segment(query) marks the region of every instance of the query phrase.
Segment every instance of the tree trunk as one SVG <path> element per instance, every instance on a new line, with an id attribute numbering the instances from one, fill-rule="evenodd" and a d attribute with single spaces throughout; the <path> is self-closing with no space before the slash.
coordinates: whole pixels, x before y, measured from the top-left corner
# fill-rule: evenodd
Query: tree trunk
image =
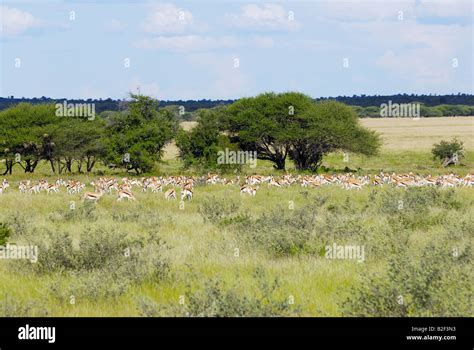
<path id="1" fill-rule="evenodd" d="M 277 158 L 276 158 L 274 162 L 275 162 L 274 168 L 278 170 L 285 170 L 285 159 L 280 157 L 279 157 Z"/>
<path id="2" fill-rule="evenodd" d="M 52 159 L 50 159 L 50 163 L 53 174 L 55 174 L 55 169 L 54 160 Z"/>
<path id="3" fill-rule="evenodd" d="M 68 172 L 72 172 L 72 159 L 66 159 L 66 167 Z"/>
<path id="4" fill-rule="evenodd" d="M 12 172 L 13 162 L 14 161 L 6 159 L 5 161 L 6 169 L 4 173 L 2 175 L 10 174 L 11 176 Z"/>
<path id="5" fill-rule="evenodd" d="M 87 160 L 87 172 L 91 172 L 95 164 L 95 159 L 94 161 L 92 157 L 88 157 Z"/>

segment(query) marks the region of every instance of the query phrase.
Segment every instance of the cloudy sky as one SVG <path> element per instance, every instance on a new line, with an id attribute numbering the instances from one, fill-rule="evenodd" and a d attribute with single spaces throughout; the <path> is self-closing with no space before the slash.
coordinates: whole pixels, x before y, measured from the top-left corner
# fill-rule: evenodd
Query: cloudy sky
<path id="1" fill-rule="evenodd" d="M 223 99 L 254 95 L 260 92 L 298 90 L 314 97 L 361 94 L 428 93 L 473 93 L 473 2 L 450 0 L 429 1 L 423 0 L 391 1 L 303 1 L 253 2 L 220 0 L 176 2 L 128 1 L 89 1 L 20 0 L 3 2 L 0 6 L 1 22 L 0 31 L 1 61 L 0 96 L 71 98 L 123 98 L 131 91 L 140 91 L 160 99 Z"/>

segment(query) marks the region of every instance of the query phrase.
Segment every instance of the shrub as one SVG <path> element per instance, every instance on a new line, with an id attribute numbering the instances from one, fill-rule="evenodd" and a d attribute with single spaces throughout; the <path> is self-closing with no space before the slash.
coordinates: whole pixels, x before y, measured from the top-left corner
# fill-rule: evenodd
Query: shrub
<path id="1" fill-rule="evenodd" d="M 40 317 L 44 317 L 48 316 L 48 311 L 42 307 L 44 301 L 35 300 L 31 300 L 27 302 L 18 299 L 10 294 L 7 294 L 0 299 L 0 317 L 33 317 L 31 316 Z"/>
<path id="2" fill-rule="evenodd" d="M 391 190 L 383 192 L 381 196 L 381 203 L 379 211 L 384 214 L 389 214 L 389 221 L 394 224 L 402 223 L 405 229 L 425 228 L 435 225 L 441 224 L 447 212 L 443 211 L 433 212 L 432 208 L 437 208 L 459 210 L 462 208 L 462 204 L 458 199 L 454 190 L 443 190 L 438 188 L 428 187 L 412 187 L 401 190 Z"/>
<path id="3" fill-rule="evenodd" d="M 50 239 L 50 244 L 46 246 L 46 242 L 42 240 L 37 244 L 40 254 L 38 254 L 38 261 L 33 265 L 27 265 L 34 269 L 34 271 L 42 273 L 55 272 L 62 272 L 66 270 L 73 270 L 75 266 L 74 252 L 72 239 L 68 233 L 62 232 L 53 233 L 48 231 L 48 235 Z M 25 261 L 24 265 L 27 264 Z"/>
<path id="4" fill-rule="evenodd" d="M 431 187 L 409 187 L 409 188 L 397 190 L 393 189 L 382 192 L 381 197 L 381 202 L 380 211 L 385 214 L 396 214 L 405 211 L 410 211 L 424 213 L 431 207 L 436 206 L 442 195 L 439 189 Z"/>
<path id="5" fill-rule="evenodd" d="M 361 284 L 352 290 L 351 297 L 342 303 L 342 309 L 345 316 L 373 316 L 377 317 L 402 316 L 473 316 L 472 293 L 472 254 L 469 245 L 458 256 L 454 256 L 448 243 L 444 241 L 437 244 L 431 244 L 423 250 L 420 257 L 413 257 L 402 247 L 389 261 L 388 269 L 382 273 L 363 275 Z"/>
<path id="6" fill-rule="evenodd" d="M 453 138 L 451 141 L 447 141 L 443 140 L 439 143 L 434 145 L 432 149 L 433 159 L 439 159 L 440 161 L 444 161 L 455 156 L 455 154 L 460 161 L 464 156 L 464 149 L 463 142 L 457 138 Z"/>
<path id="7" fill-rule="evenodd" d="M 0 223 L 0 246 L 5 246 L 9 237 L 11 236 L 11 231 L 9 227 L 4 223 Z"/>
<path id="8" fill-rule="evenodd" d="M 52 283 L 51 290 L 56 291 L 55 295 L 60 299 L 69 297 L 69 293 L 93 299 L 97 297 L 105 297 L 119 295 L 126 291 L 132 284 L 147 281 L 155 282 L 166 277 L 169 272 L 169 263 L 162 255 L 165 244 L 156 234 L 150 233 L 146 236 L 134 239 L 129 239 L 126 234 L 100 228 L 93 230 L 85 230 L 80 236 L 78 247 L 74 247 L 72 239 L 68 233 L 49 232 L 49 239 L 38 238 L 37 246 L 40 252 L 37 263 L 32 264 L 26 261 L 12 261 L 13 268 L 21 270 L 30 270 L 39 274 L 56 274 L 56 276 L 62 276 L 70 283 L 66 286 L 58 286 L 58 282 Z"/>
<path id="9" fill-rule="evenodd" d="M 210 222 L 214 224 L 219 224 L 226 220 L 230 219 L 237 216 L 240 207 L 240 203 L 231 199 L 222 198 L 213 197 L 204 199 L 198 210 L 204 221 Z"/>
<path id="10" fill-rule="evenodd" d="M 144 296 L 139 296 L 137 299 L 137 308 L 140 315 L 146 317 L 157 317 L 161 316 L 160 309 L 159 305 L 152 299 L 148 297 Z"/>
<path id="11" fill-rule="evenodd" d="M 458 212 L 451 212 L 446 215 L 443 219 L 442 226 L 449 237 L 454 240 L 465 239 L 474 239 L 474 216 L 460 216 Z"/>
<path id="12" fill-rule="evenodd" d="M 141 299 L 138 304 L 140 315 L 155 316 L 162 314 L 179 316 L 200 317 L 260 317 L 281 316 L 298 315 L 301 311 L 289 303 L 285 298 L 279 299 L 274 296 L 280 287 L 280 283 L 277 279 L 269 282 L 263 270 L 258 268 L 254 273 L 253 277 L 257 287 L 256 293 L 252 295 L 246 295 L 242 293 L 238 280 L 234 285 L 229 288 L 225 288 L 219 280 L 214 279 L 205 281 L 203 290 L 194 291 L 189 285 L 185 294 L 185 304 L 178 306 L 165 308 L 158 310 L 158 305 L 149 299 Z"/>
<path id="13" fill-rule="evenodd" d="M 316 207 L 312 204 L 301 208 L 290 210 L 283 208 L 276 209 L 269 213 L 265 213 L 261 216 L 254 220 L 248 219 L 234 225 L 239 238 L 249 245 L 257 245 L 276 256 L 289 256 L 296 255 L 311 251 L 315 248 L 312 245 L 316 220 Z"/>
<path id="14" fill-rule="evenodd" d="M 32 221 L 31 217 L 21 212 L 17 211 L 8 217 L 7 221 L 6 219 L 8 225 L 16 236 L 24 235 L 30 232 L 30 227 L 32 227 Z"/>
<path id="15" fill-rule="evenodd" d="M 84 201 L 77 206 L 74 210 L 68 209 L 63 216 L 65 220 L 69 221 L 85 219 L 89 221 L 95 221 L 99 218 L 96 213 L 96 203 L 88 201 Z"/>

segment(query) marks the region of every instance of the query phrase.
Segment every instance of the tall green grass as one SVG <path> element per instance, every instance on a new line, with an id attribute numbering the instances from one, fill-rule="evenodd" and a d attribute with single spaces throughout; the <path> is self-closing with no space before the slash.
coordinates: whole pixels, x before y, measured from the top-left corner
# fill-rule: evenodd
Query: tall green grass
<path id="1" fill-rule="evenodd" d="M 35 267 L 25 262 L 0 260 L 0 315 L 100 316 L 263 315 L 339 316 L 344 315 L 456 315 L 473 316 L 466 278 L 474 277 L 468 263 L 474 230 L 472 188 L 458 188 L 453 190 L 427 189 L 364 188 L 360 191 L 347 191 L 335 186 L 307 189 L 296 186 L 281 189 L 262 186 L 255 197 L 241 197 L 238 186 L 196 186 L 193 200 L 181 206 L 179 201 L 166 201 L 161 194 L 136 192 L 137 202 L 117 202 L 114 195 L 106 195 L 96 204 L 81 203 L 80 196 L 65 193 L 29 195 L 10 189 L 0 197 L 0 221 L 11 229 L 10 243 L 39 245 L 42 259 Z M 338 244 L 365 245 L 365 262 L 325 259 L 324 248 L 334 242 Z M 398 285 L 407 303 L 402 311 L 397 307 Z M 129 246 L 137 259 L 132 262 L 122 255 Z M 458 300 L 454 305 L 442 304 L 443 295 Z M 447 262 L 454 249 L 464 258 Z M 438 275 L 426 275 L 439 259 Z M 413 295 L 418 288 L 426 288 L 428 296 Z M 412 306 L 420 299 L 426 302 L 421 308 Z M 406 276 L 406 283 L 391 276 Z M 154 235 L 160 238 L 150 243 L 149 238 Z M 263 304 L 261 308 L 254 307 L 260 299 Z M 440 284 L 430 284 L 434 276 Z M 75 201 L 75 210 L 71 210 L 71 201 Z M 155 274 L 157 265 L 163 273 Z M 405 204 L 399 209 L 400 200 Z"/>

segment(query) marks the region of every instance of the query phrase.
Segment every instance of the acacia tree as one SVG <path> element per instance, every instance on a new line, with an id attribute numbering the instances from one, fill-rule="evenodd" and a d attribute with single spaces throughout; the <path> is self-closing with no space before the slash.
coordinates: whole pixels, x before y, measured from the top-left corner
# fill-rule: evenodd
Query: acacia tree
<path id="1" fill-rule="evenodd" d="M 59 121 L 55 114 L 55 110 L 53 104 L 47 104 L 33 105 L 26 103 L 21 103 L 1 112 L 0 113 L 0 157 L 5 160 L 6 169 L 4 174 L 11 174 L 13 167 L 17 164 L 23 168 L 25 172 L 33 172 L 42 157 L 43 147 L 43 139 L 49 135 L 55 123 Z"/>
<path id="2" fill-rule="evenodd" d="M 63 170 L 72 171 L 72 164 L 77 161 L 78 169 L 81 172 L 82 162 L 86 162 L 87 171 L 91 171 L 97 159 L 104 156 L 103 138 L 104 122 L 98 118 L 92 121 L 82 118 L 56 116 L 54 105 L 50 104 L 43 104 L 33 105 L 22 103 L 0 112 L 0 158 L 4 159 L 6 166 L 4 174 L 11 173 L 15 165 L 21 166 L 25 172 L 33 172 L 41 160 L 49 161 L 53 174 L 57 171 L 61 173 Z"/>
<path id="3" fill-rule="evenodd" d="M 286 160 L 290 152 L 293 142 L 297 140 L 301 131 L 295 117 L 303 113 L 312 106 L 312 100 L 307 96 L 300 93 L 289 92 L 280 94 L 266 93 L 250 98 L 244 98 L 235 102 L 227 108 L 224 119 L 224 125 L 230 131 L 232 141 L 239 143 L 242 149 L 250 151 L 256 151 L 258 159 L 269 160 L 274 163 L 275 169 L 284 170 Z"/>
<path id="4" fill-rule="evenodd" d="M 155 162 L 161 159 L 164 147 L 174 136 L 178 127 L 177 122 L 172 113 L 166 110 L 158 111 L 158 102 L 150 97 L 142 95 L 130 94 L 131 99 L 127 111 L 116 113 L 109 117 L 107 131 L 110 136 L 107 142 L 107 158 L 108 162 L 136 172 L 137 174 L 149 171 L 153 168 Z"/>
<path id="5" fill-rule="evenodd" d="M 377 153 L 380 146 L 380 140 L 378 136 L 375 132 L 362 127 L 359 122 L 356 112 L 350 107 L 338 102 L 332 101 L 317 102 L 301 114 L 295 117 L 299 126 L 298 138 L 292 142 L 292 146 L 290 152 L 290 158 L 294 161 L 296 169 L 315 171 L 321 166 L 323 157 L 329 153 L 340 150 L 367 155 L 369 156 Z"/>
<path id="6" fill-rule="evenodd" d="M 369 155 L 375 154 L 380 146 L 380 141 L 376 133 L 364 128 L 359 124 L 357 115 L 352 108 L 334 101 L 327 101 L 314 103 L 310 97 L 300 93 L 289 92 L 280 94 L 270 93 L 262 94 L 252 98 L 246 98 L 236 102 L 227 108 L 224 118 L 224 124 L 230 133 L 232 140 L 239 143 L 242 149 L 256 151 L 259 159 L 269 160 L 275 163 L 275 169 L 284 170 L 287 156 L 293 160 L 297 169 L 304 170 L 316 171 L 321 164 L 324 156 L 331 152 L 342 150 Z"/>
<path id="7" fill-rule="evenodd" d="M 93 120 L 81 118 L 75 118 L 63 117 L 62 121 L 54 130 L 50 142 L 43 141 L 44 154 L 42 158 L 50 160 L 53 172 L 55 172 L 54 162 L 56 162 L 58 172 L 61 173 L 64 171 L 73 172 L 72 166 L 75 163 L 79 172 L 83 171 L 83 164 L 85 163 L 87 172 L 91 172 L 97 160 L 105 156 L 105 148 L 103 140 L 104 134 L 104 121 L 98 117 Z"/>

